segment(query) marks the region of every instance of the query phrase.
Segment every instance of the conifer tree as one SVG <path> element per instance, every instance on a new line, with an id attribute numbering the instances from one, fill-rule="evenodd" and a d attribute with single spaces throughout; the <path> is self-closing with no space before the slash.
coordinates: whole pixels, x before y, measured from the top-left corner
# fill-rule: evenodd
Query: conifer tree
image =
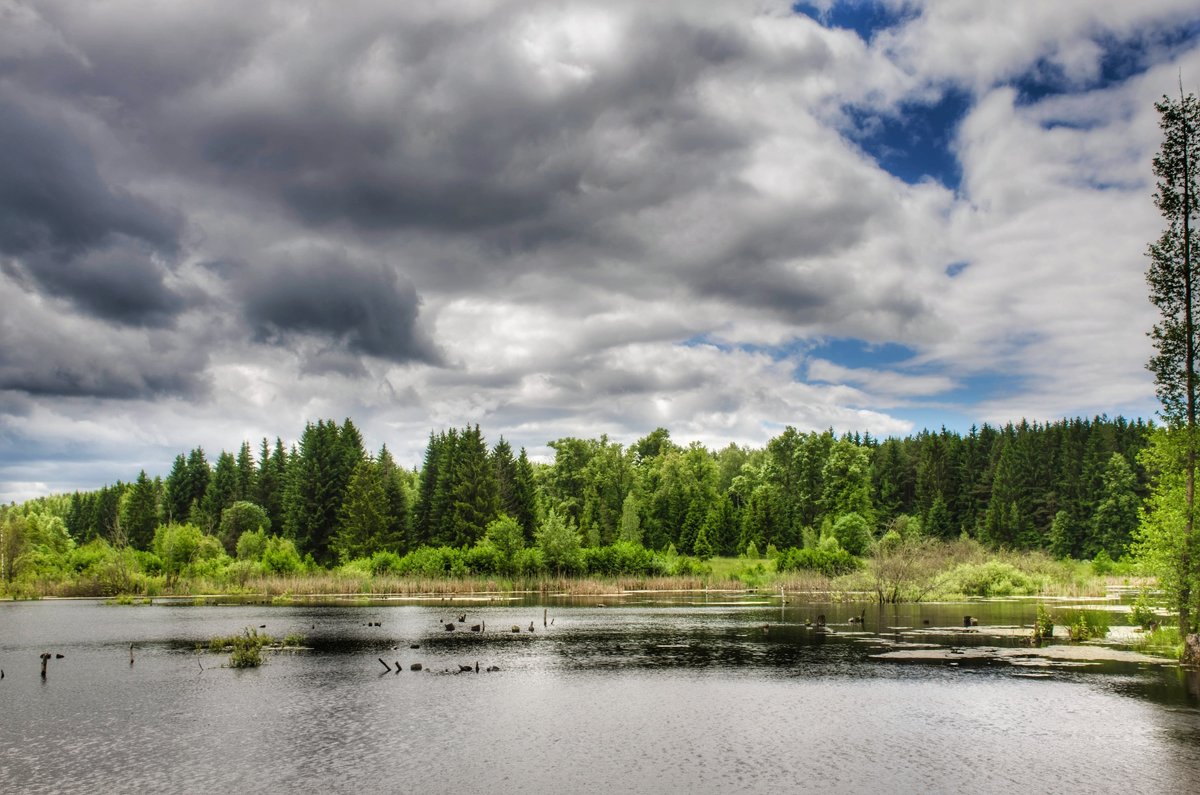
<path id="1" fill-rule="evenodd" d="M 149 479 L 143 469 L 128 492 L 123 508 L 121 523 L 128 543 L 136 549 L 148 550 L 153 539 L 154 530 L 158 523 L 158 490 L 154 482 Z"/>
<path id="2" fill-rule="evenodd" d="M 1200 165 L 1200 104 L 1194 94 L 1183 95 L 1181 86 L 1179 102 L 1165 96 L 1155 106 L 1159 114 L 1163 139 L 1159 153 L 1153 160 L 1153 169 L 1158 180 L 1154 201 L 1167 225 L 1159 239 L 1149 246 L 1150 266 L 1147 273 L 1151 301 L 1161 314 L 1150 335 L 1157 351 L 1147 365 L 1154 375 L 1163 416 L 1171 433 L 1183 434 L 1184 501 L 1185 507 L 1177 557 L 1181 587 L 1178 603 L 1180 635 L 1195 631 L 1192 581 L 1196 580 L 1195 503 L 1195 473 L 1197 458 L 1196 418 L 1198 344 L 1195 311 L 1200 279 L 1200 243 L 1194 227 L 1200 218 L 1200 195 L 1197 188 Z"/>

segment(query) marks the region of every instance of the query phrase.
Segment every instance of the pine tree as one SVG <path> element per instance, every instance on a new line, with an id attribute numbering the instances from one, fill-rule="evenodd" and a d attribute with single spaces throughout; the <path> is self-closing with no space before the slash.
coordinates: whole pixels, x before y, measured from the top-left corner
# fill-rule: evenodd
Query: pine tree
<path id="1" fill-rule="evenodd" d="M 450 537 L 454 546 L 472 546 L 484 535 L 487 525 L 499 515 L 498 490 L 495 475 L 491 467 L 487 448 L 478 425 L 464 428 L 460 436 L 455 466 L 456 476 L 453 492 L 450 519 Z"/>
<path id="2" fill-rule="evenodd" d="M 257 474 L 256 466 L 249 442 L 243 441 L 236 460 L 237 476 L 236 500 L 255 501 L 257 494 Z"/>
<path id="3" fill-rule="evenodd" d="M 381 470 L 373 460 L 366 459 L 359 462 L 351 476 L 339 515 L 339 527 L 330 544 L 342 564 L 356 558 L 369 556 L 381 548 L 380 542 L 389 525 L 387 498 L 384 488 Z"/>
<path id="4" fill-rule="evenodd" d="M 202 528 L 207 532 L 214 533 L 220 524 L 221 514 L 238 499 L 238 473 L 236 461 L 232 454 L 223 451 L 219 456 L 201 506 L 206 521 Z"/>
<path id="5" fill-rule="evenodd" d="M 1200 218 L 1200 196 L 1196 186 L 1200 169 L 1200 104 L 1193 93 L 1183 97 L 1182 86 L 1178 103 L 1165 96 L 1156 105 L 1164 138 L 1158 155 L 1153 159 L 1153 169 L 1158 181 L 1154 201 L 1167 224 L 1159 240 L 1149 246 L 1150 266 L 1147 273 L 1151 301 L 1160 312 L 1160 320 L 1153 328 L 1150 335 L 1157 351 L 1147 366 L 1154 374 L 1163 415 L 1170 431 L 1184 435 L 1184 522 L 1177 550 L 1179 628 L 1181 636 L 1196 630 L 1193 612 L 1193 583 L 1197 580 L 1195 528 L 1195 494 L 1197 394 L 1196 363 L 1198 352 L 1195 306 L 1200 280 L 1200 242 L 1193 227 Z"/>
<path id="6" fill-rule="evenodd" d="M 378 539 L 377 548 L 402 554 L 408 550 L 410 527 L 410 515 L 407 476 L 396 464 L 385 444 L 380 450 L 375 462 L 382 485 L 385 508 L 385 525 Z"/>
<path id="7" fill-rule="evenodd" d="M 143 469 L 127 495 L 121 521 L 128 543 L 136 549 L 148 550 L 154 534 L 154 530 L 158 523 L 158 490 Z"/>
<path id="8" fill-rule="evenodd" d="M 166 479 L 164 489 L 164 518 L 167 523 L 181 522 L 187 516 L 192 499 L 187 459 L 181 454 L 176 456 L 171 470 Z"/>
<path id="9" fill-rule="evenodd" d="M 514 484 L 514 510 L 511 515 L 520 525 L 524 533 L 527 545 L 532 544 L 537 523 L 537 512 L 536 491 L 532 464 L 529 460 L 525 448 L 521 447 L 516 462 Z"/>
<path id="10" fill-rule="evenodd" d="M 1113 559 L 1118 559 L 1125 553 L 1133 532 L 1137 526 L 1140 501 L 1136 493 L 1136 482 L 1132 469 L 1122 454 L 1115 452 L 1111 455 L 1103 476 L 1105 496 L 1097 506 L 1093 518 L 1092 547 L 1090 557 L 1103 550 Z"/>

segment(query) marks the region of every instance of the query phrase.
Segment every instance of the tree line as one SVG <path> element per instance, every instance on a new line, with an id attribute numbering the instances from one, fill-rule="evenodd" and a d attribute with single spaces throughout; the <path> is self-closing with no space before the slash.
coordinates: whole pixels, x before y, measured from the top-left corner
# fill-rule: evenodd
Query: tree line
<path id="1" fill-rule="evenodd" d="M 420 468 L 399 467 L 385 445 L 371 454 L 352 420 L 308 423 L 295 446 L 262 439 L 256 454 L 248 441 L 211 461 L 200 446 L 177 456 L 166 478 L 149 478 L 143 470 L 134 481 L 31 502 L 59 516 L 76 544 L 100 537 L 117 546 L 149 551 L 161 526 L 187 524 L 218 540 L 231 556 L 247 531 L 286 538 L 316 565 L 328 566 L 389 551 L 400 556 L 423 547 L 469 548 L 479 543 L 495 519 L 510 518 L 524 544 L 533 545 L 548 521 L 577 534 L 582 548 L 607 547 L 619 541 L 705 558 L 757 549 L 813 548 L 830 535 L 848 552 L 862 555 L 873 539 L 898 523 L 931 537 L 949 539 L 965 534 L 996 548 L 1045 550 L 1059 557 L 1091 557 L 1103 551 L 1116 560 L 1126 553 L 1149 482 L 1139 457 L 1153 429 L 1146 422 L 1099 418 L 975 427 L 965 434 L 944 429 L 880 440 L 869 435 L 785 430 L 760 449 L 731 444 L 714 452 L 697 443 L 679 445 L 661 428 L 626 446 L 606 438 L 562 438 L 549 443 L 554 460 L 537 463 L 502 439 L 490 446 L 477 424 L 431 433 Z"/>

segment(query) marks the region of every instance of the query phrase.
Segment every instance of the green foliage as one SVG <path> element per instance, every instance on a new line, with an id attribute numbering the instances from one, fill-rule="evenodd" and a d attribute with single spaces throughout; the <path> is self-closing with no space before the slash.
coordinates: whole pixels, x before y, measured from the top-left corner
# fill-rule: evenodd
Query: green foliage
<path id="1" fill-rule="evenodd" d="M 867 520 L 859 513 L 850 513 L 841 516 L 837 519 L 832 528 L 832 534 L 838 541 L 841 547 L 852 555 L 861 555 L 865 553 L 871 544 L 872 536 Z"/>
<path id="2" fill-rule="evenodd" d="M 965 563 L 953 568 L 947 578 L 946 590 L 951 593 L 982 597 L 1020 595 L 1034 595 L 1040 591 L 1041 583 L 1039 579 L 1022 571 L 1012 564 L 995 560 L 990 560 L 981 564 Z"/>
<path id="3" fill-rule="evenodd" d="M 200 548 L 201 540 L 204 536 L 199 527 L 191 524 L 167 524 L 157 527 L 152 544 L 153 551 L 162 562 L 163 569 L 169 582 L 180 575 L 192 562 Z"/>
<path id="4" fill-rule="evenodd" d="M 243 532 L 238 538 L 236 548 L 236 557 L 240 560 L 259 561 L 265 551 L 267 540 L 267 535 L 264 529 L 254 529 Z"/>
<path id="5" fill-rule="evenodd" d="M 247 627 L 241 635 L 236 635 L 226 639 L 221 647 L 232 646 L 232 651 L 228 666 L 235 668 L 247 668 L 260 666 L 263 662 L 262 651 L 263 647 L 272 643 L 272 638 L 268 635 L 259 635 L 256 629 Z"/>
<path id="6" fill-rule="evenodd" d="M 536 535 L 537 545 L 541 549 L 545 565 L 552 571 L 560 575 L 577 573 L 582 569 L 581 540 L 578 531 L 572 522 L 559 515 L 557 511 L 551 509 Z"/>
<path id="7" fill-rule="evenodd" d="M 1153 487 L 1141 514 L 1141 521 L 1134 537 L 1132 551 L 1141 566 L 1153 573 L 1171 608 L 1176 611 L 1186 611 L 1193 617 L 1200 611 L 1200 574 L 1193 562 L 1200 559 L 1196 532 L 1188 533 L 1185 467 L 1183 463 L 1187 445 L 1185 429 L 1159 429 L 1151 438 L 1150 444 L 1138 457 L 1152 475 Z"/>
<path id="8" fill-rule="evenodd" d="M 1068 613 L 1063 616 L 1062 622 L 1067 628 L 1069 638 L 1073 642 L 1080 642 L 1106 637 L 1109 631 L 1108 617 L 1105 613 L 1097 611 L 1079 611 L 1073 614 Z"/>
<path id="9" fill-rule="evenodd" d="M 743 556 L 748 559 L 752 560 L 762 558 L 755 543 L 752 540 L 746 547 Z"/>
<path id="10" fill-rule="evenodd" d="M 714 551 L 711 544 L 708 540 L 706 531 L 704 527 L 700 527 L 697 533 L 693 546 L 693 550 L 695 557 L 702 561 L 708 560 L 713 557 Z M 768 548 L 769 552 L 774 551 L 774 546 Z"/>
<path id="11" fill-rule="evenodd" d="M 1151 626 L 1159 623 L 1159 619 L 1154 609 L 1154 605 L 1147 591 L 1142 589 L 1139 593 L 1132 606 L 1130 615 L 1133 622 L 1144 630 L 1149 630 Z"/>
<path id="12" fill-rule="evenodd" d="M 795 548 L 784 550 L 776 560 L 776 570 L 781 573 L 793 571 L 814 571 L 831 578 L 850 573 L 862 567 L 862 561 L 842 548 Z"/>
<path id="13" fill-rule="evenodd" d="M 294 543 L 290 539 L 277 536 L 268 536 L 260 561 L 265 572 L 273 574 L 295 574 L 304 570 L 305 566 Z"/>
<path id="14" fill-rule="evenodd" d="M 1053 637 L 1054 620 L 1050 614 L 1042 604 L 1038 604 L 1035 622 L 1032 637 L 1034 643 L 1038 644 Z"/>
<path id="15" fill-rule="evenodd" d="M 524 531 L 516 519 L 506 514 L 503 514 L 488 524 L 485 533 L 486 540 L 495 547 L 504 562 L 510 562 L 517 553 L 525 547 Z"/>
<path id="16" fill-rule="evenodd" d="M 270 520 L 263 508 L 249 501 L 240 500 L 233 503 L 221 513 L 219 531 L 219 537 L 230 554 L 238 553 L 241 538 L 245 533 L 252 532 L 263 534 L 270 528 Z M 244 557 L 240 553 L 237 557 Z"/>
<path id="17" fill-rule="evenodd" d="M 401 556 L 390 550 L 383 550 L 373 554 L 370 559 L 369 569 L 371 574 L 378 576 L 381 575 L 397 575 L 401 573 L 402 565 L 402 560 Z"/>
<path id="18" fill-rule="evenodd" d="M 1114 569 L 1115 565 L 1113 560 L 1105 549 L 1101 549 L 1092 559 L 1091 564 L 1094 573 L 1098 576 L 1108 576 Z"/>

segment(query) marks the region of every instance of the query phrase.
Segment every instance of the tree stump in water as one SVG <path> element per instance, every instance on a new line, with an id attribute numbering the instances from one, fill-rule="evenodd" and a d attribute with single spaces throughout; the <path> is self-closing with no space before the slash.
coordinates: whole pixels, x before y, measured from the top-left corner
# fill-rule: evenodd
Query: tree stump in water
<path id="1" fill-rule="evenodd" d="M 1186 665 L 1200 665 L 1200 634 L 1193 633 L 1186 636 L 1183 654 L 1181 658 L 1181 662 Z"/>

